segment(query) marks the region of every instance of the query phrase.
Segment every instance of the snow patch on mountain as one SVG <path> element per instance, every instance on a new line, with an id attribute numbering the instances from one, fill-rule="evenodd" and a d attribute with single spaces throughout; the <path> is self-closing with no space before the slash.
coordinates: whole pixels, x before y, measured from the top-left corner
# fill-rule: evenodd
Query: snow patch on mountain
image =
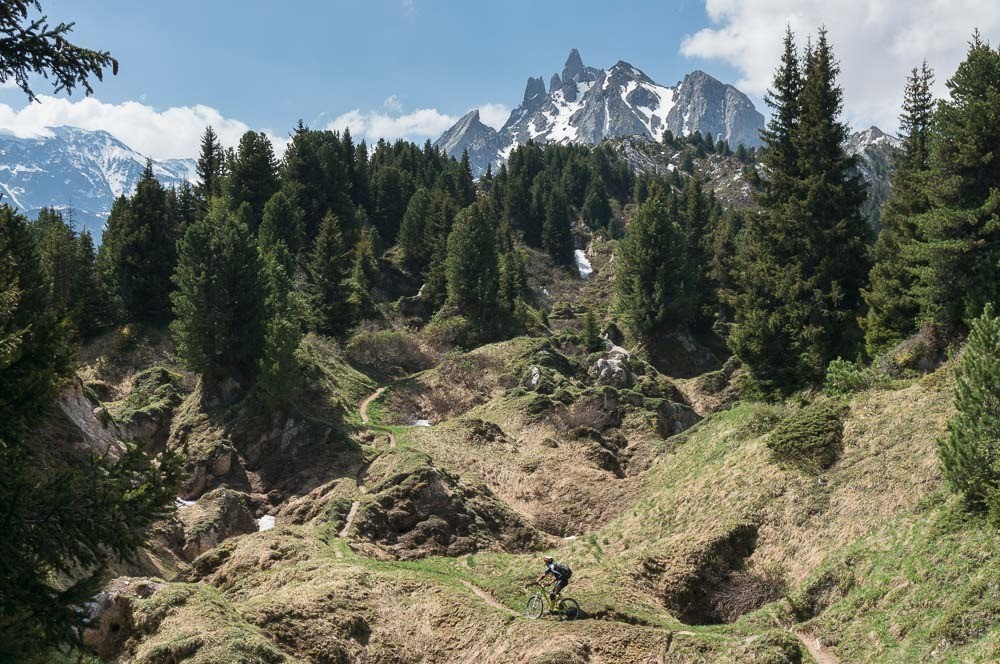
<path id="1" fill-rule="evenodd" d="M 37 136 L 24 138 L 7 133 L 0 134 L 0 191 L 5 199 L 29 215 L 35 215 L 42 207 L 52 207 L 71 215 L 78 226 L 90 230 L 98 239 L 115 198 L 132 193 L 141 177 L 147 158 L 105 131 L 94 131 L 65 126 L 46 128 L 45 132 Z M 190 159 L 173 159 L 153 163 L 154 175 L 167 186 L 176 186 L 185 180 L 193 181 L 195 177 L 195 161 Z"/>
<path id="2" fill-rule="evenodd" d="M 698 131 L 729 142 L 734 148 L 740 143 L 750 146 L 759 144 L 758 132 L 764 121 L 748 98 L 732 86 L 724 84 L 701 71 L 692 72 L 674 87 L 659 85 L 632 64 L 620 61 L 607 70 L 585 66 L 578 51 L 573 48 L 561 73 L 553 74 L 547 91 L 542 77 L 528 79 L 521 105 L 514 109 L 501 129 L 497 131 L 465 115 L 434 144 L 448 154 L 457 157 L 467 149 L 474 174 L 481 175 L 491 163 L 496 166 L 505 161 L 516 146 L 528 142 L 595 145 L 606 139 L 637 136 L 659 141 L 668 129 L 676 135 L 686 135 Z"/>

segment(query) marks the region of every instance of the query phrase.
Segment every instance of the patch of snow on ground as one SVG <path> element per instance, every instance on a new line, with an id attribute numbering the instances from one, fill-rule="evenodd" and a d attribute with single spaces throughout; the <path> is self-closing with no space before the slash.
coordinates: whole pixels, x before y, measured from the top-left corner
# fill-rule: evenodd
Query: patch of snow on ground
<path id="1" fill-rule="evenodd" d="M 195 504 L 196 501 L 185 500 L 179 497 L 175 497 L 175 506 L 179 509 L 187 508 Z"/>
<path id="2" fill-rule="evenodd" d="M 430 427 L 431 423 L 426 419 L 418 419 L 413 421 L 410 426 L 421 427 Z"/>
<path id="3" fill-rule="evenodd" d="M 578 249 L 574 251 L 577 265 L 581 278 L 586 279 L 592 274 L 593 270 L 592 266 L 583 250 Z"/>
<path id="4" fill-rule="evenodd" d="M 271 515 L 266 515 L 261 517 L 258 521 L 258 530 L 262 532 L 274 528 L 275 524 L 275 517 Z"/>

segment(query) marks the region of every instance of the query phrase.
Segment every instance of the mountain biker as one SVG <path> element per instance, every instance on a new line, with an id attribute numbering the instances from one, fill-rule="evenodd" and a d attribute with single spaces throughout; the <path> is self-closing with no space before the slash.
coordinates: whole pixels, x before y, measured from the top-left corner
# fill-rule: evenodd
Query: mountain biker
<path id="1" fill-rule="evenodd" d="M 558 563 L 550 556 L 545 556 L 543 560 L 546 566 L 546 570 L 538 577 L 535 582 L 540 583 L 548 575 L 552 575 L 556 581 L 550 593 L 550 599 L 554 600 L 559 594 L 568 584 L 572 575 L 572 571 L 569 566 Z"/>

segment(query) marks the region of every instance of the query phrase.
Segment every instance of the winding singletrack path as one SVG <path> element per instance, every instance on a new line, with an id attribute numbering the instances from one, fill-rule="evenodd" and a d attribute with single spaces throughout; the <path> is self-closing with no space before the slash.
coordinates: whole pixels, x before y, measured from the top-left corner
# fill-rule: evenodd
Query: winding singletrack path
<path id="1" fill-rule="evenodd" d="M 461 583 L 491 607 L 513 615 L 520 615 L 502 603 L 490 594 L 468 581 L 462 579 Z"/>
<path id="2" fill-rule="evenodd" d="M 359 412 L 362 424 L 369 424 L 368 409 L 370 403 L 379 397 L 385 392 L 386 388 L 384 386 L 379 388 L 374 392 L 362 400 L 359 405 Z"/>
<path id="3" fill-rule="evenodd" d="M 368 408 L 370 404 L 384 393 L 388 387 L 384 386 L 379 388 L 374 392 L 363 399 L 359 405 L 359 413 L 362 424 L 367 425 L 371 422 L 368 413 Z M 397 448 L 395 435 L 390 431 L 386 431 L 389 439 L 389 447 L 393 449 Z"/>
<path id="4" fill-rule="evenodd" d="M 838 658 L 823 648 L 819 639 L 801 631 L 795 631 L 794 634 L 803 642 L 813 659 L 819 664 L 839 664 Z"/>

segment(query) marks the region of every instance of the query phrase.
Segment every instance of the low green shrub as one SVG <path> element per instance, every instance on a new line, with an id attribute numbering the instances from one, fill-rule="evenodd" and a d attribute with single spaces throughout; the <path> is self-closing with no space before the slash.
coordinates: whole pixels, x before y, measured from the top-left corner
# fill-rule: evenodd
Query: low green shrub
<path id="1" fill-rule="evenodd" d="M 868 389 L 876 385 L 880 380 L 878 375 L 871 369 L 838 357 L 829 363 L 824 384 L 824 392 L 833 395 L 843 395 Z"/>
<path id="2" fill-rule="evenodd" d="M 772 432 L 766 441 L 773 460 L 780 465 L 796 469 L 811 474 L 819 473 L 833 465 L 839 457 L 842 443 L 843 423 L 848 407 L 840 401 L 829 399 L 814 402 L 798 410 L 780 422 Z"/>

